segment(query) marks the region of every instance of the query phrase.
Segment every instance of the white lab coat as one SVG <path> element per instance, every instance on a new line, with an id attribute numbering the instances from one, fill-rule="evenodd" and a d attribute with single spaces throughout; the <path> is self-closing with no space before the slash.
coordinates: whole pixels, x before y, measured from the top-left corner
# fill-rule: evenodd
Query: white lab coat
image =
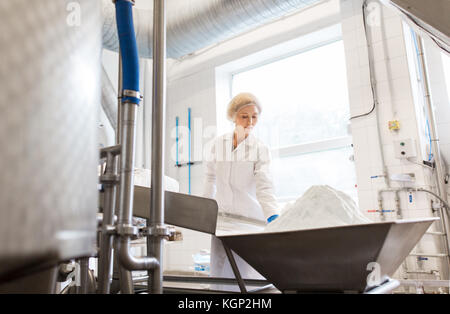
<path id="1" fill-rule="evenodd" d="M 265 221 L 274 214 L 279 214 L 278 205 L 275 198 L 270 165 L 270 151 L 265 145 L 251 134 L 233 150 L 233 133 L 229 133 L 215 139 L 211 146 L 210 154 L 206 164 L 206 174 L 203 196 L 217 200 L 219 211 Z M 213 235 L 211 243 L 211 276 L 218 277 L 235 278 L 220 240 Z M 242 277 L 250 279 L 264 279 L 259 273 L 238 256 L 234 255 Z M 220 223 L 217 228 L 220 229 Z"/>

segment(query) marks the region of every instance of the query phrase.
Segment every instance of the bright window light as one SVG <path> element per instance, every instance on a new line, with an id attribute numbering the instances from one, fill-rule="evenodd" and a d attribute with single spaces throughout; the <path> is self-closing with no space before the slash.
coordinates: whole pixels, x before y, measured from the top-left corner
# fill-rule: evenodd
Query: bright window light
<path id="1" fill-rule="evenodd" d="M 345 192 L 356 200 L 356 178 L 354 165 L 350 158 L 353 153 L 348 127 L 350 116 L 344 47 L 342 40 L 234 74 L 232 82 L 232 92 L 233 96 L 241 92 L 251 92 L 259 98 L 263 108 L 261 117 L 255 130 L 255 135 L 272 149 L 274 159 L 273 166 L 277 197 L 281 200 L 289 201 L 298 198 L 312 185 L 326 184 Z M 345 145 L 341 144 L 343 139 L 348 138 Z"/>
<path id="2" fill-rule="evenodd" d="M 232 89 L 233 95 L 246 91 L 254 93 L 263 104 L 263 111 L 258 127 L 258 133 L 277 134 L 277 138 L 271 137 L 271 142 L 267 142 L 272 148 L 321 140 L 333 137 L 348 136 L 347 128 L 349 116 L 349 107 L 345 60 L 343 41 L 338 42 L 321 47 L 247 71 L 234 75 Z M 268 140 L 264 135 L 262 140 Z"/>

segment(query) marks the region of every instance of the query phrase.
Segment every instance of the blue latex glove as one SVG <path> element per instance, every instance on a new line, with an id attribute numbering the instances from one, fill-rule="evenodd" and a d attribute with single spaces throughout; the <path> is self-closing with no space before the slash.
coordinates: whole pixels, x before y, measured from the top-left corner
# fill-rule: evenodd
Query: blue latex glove
<path id="1" fill-rule="evenodd" d="M 271 216 L 267 219 L 267 222 L 269 223 L 278 218 L 280 216 L 276 214 Z"/>

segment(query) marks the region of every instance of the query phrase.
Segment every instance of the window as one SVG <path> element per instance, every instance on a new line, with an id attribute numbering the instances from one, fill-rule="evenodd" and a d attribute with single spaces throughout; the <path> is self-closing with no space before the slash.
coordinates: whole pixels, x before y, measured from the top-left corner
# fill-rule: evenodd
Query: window
<path id="1" fill-rule="evenodd" d="M 296 199 L 312 185 L 327 184 L 348 194 L 356 200 L 356 176 L 354 166 L 350 159 L 352 154 L 351 137 L 348 132 L 349 122 L 349 106 L 344 49 L 343 42 L 341 40 L 241 72 L 235 73 L 232 78 L 232 95 L 245 91 L 253 93 L 259 98 L 263 106 L 263 111 L 254 134 L 271 148 L 273 157 L 273 168 L 277 196 L 280 201 L 288 201 Z"/>
<path id="2" fill-rule="evenodd" d="M 439 146 L 443 159 L 448 159 L 450 152 L 450 142 L 447 136 L 450 125 L 450 111 L 449 107 L 450 93 L 450 57 L 426 36 L 421 36 L 422 40 L 427 71 L 428 85 L 431 96 L 432 105 L 434 112 L 435 122 L 439 136 Z M 431 130 L 431 122 L 429 119 L 429 111 L 427 105 L 423 83 L 423 72 L 420 65 L 419 44 L 415 29 L 403 21 L 403 30 L 404 36 L 411 82 L 412 93 L 414 101 L 416 113 L 417 125 L 419 132 L 421 155 L 429 161 L 433 159 L 433 145 Z"/>

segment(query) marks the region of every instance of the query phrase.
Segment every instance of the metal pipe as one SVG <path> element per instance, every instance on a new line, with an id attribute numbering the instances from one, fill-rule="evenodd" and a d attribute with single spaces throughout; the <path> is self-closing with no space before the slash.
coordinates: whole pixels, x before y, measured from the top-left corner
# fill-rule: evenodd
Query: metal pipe
<path id="1" fill-rule="evenodd" d="M 379 202 L 381 200 L 382 202 L 382 193 L 388 192 L 392 192 L 398 195 L 398 193 L 402 191 L 409 192 L 423 192 L 428 193 L 434 196 L 440 200 L 443 204 L 445 208 L 447 208 L 450 212 L 450 206 L 446 200 L 445 200 L 437 194 L 429 190 L 422 188 L 391 188 L 387 189 L 382 189 L 378 190 L 378 198 Z M 396 202 L 398 197 L 399 196 L 396 196 Z"/>
<path id="2" fill-rule="evenodd" d="M 134 179 L 134 151 L 136 136 L 136 123 L 137 105 L 130 102 L 126 102 L 122 105 L 121 140 L 120 185 L 120 197 L 118 230 L 119 236 L 116 240 L 116 249 L 119 262 L 119 276 L 122 293 L 133 293 L 131 270 L 146 270 L 156 268 L 159 264 L 157 259 L 149 257 L 135 257 L 130 254 L 131 237 L 134 236 L 132 223 L 133 211 Z"/>
<path id="3" fill-rule="evenodd" d="M 131 271 L 128 270 L 119 263 L 118 264 L 119 281 L 120 287 L 120 293 L 123 294 L 134 294 L 134 286 L 132 280 L 132 275 Z M 117 261 L 119 261 L 119 252 L 120 242 L 120 238 L 117 237 L 115 243 L 115 250 L 117 251 L 116 256 Z"/>
<path id="4" fill-rule="evenodd" d="M 127 102 L 122 105 L 123 109 L 123 116 L 121 130 L 121 139 L 122 137 L 121 147 L 120 194 L 119 215 L 119 225 L 124 224 L 130 225 L 132 222 L 132 209 L 134 189 L 134 165 L 135 151 L 136 129 L 137 105 Z"/>
<path id="5" fill-rule="evenodd" d="M 116 178 L 115 173 L 117 155 L 120 153 L 120 145 L 116 145 L 102 150 L 101 157 L 106 157 L 106 170 L 104 175 L 102 175 L 101 180 L 104 185 L 104 200 L 102 227 L 101 240 L 99 256 L 98 278 L 99 286 L 99 293 L 106 294 L 110 294 L 110 285 L 112 278 L 112 251 L 114 238 L 112 234 L 108 231 L 108 227 L 114 225 L 115 217 L 114 212 L 116 204 Z"/>
<path id="6" fill-rule="evenodd" d="M 103 223 L 103 213 L 97 213 L 97 224 L 99 228 L 102 227 Z M 113 223 L 116 224 L 117 222 L 117 217 L 115 214 L 113 218 Z"/>
<path id="7" fill-rule="evenodd" d="M 100 248 L 98 262 L 99 264 L 98 269 L 98 273 L 99 293 L 104 294 L 109 294 L 110 291 L 111 273 L 112 251 L 113 239 L 112 235 L 108 235 L 106 231 L 107 226 L 110 225 L 109 220 L 110 213 L 115 200 L 111 200 L 115 197 L 115 192 L 112 191 L 112 187 L 106 187 L 104 196 L 105 198 L 105 202 L 104 209 L 105 213 L 102 226 L 102 230 L 100 244 Z"/>
<path id="8" fill-rule="evenodd" d="M 130 252 L 131 238 L 137 235 L 137 229 L 132 225 L 133 209 L 134 185 L 135 144 L 136 140 L 136 125 L 137 107 L 141 100 L 139 89 L 139 58 L 133 21 L 132 5 L 135 3 L 127 0 L 115 0 L 117 25 L 123 66 L 122 78 L 123 82 L 121 127 L 120 131 L 121 135 L 120 186 L 119 219 L 117 230 L 120 239 L 116 243 L 116 248 L 118 252 L 120 267 L 124 267 L 128 270 L 148 270 L 158 267 L 159 263 L 154 257 L 133 257 Z M 129 274 L 123 274 L 128 276 L 127 285 L 133 285 Z"/>
<path id="9" fill-rule="evenodd" d="M 445 259 L 445 263 L 443 263 L 442 268 L 442 273 L 444 278 L 448 278 L 449 271 L 447 266 L 450 265 L 449 251 L 448 242 L 448 236 L 447 231 L 444 224 L 444 221 L 440 221 L 445 232 L 441 233 L 442 237 L 443 235 L 444 243 L 443 247 L 445 251 L 445 254 L 419 254 L 413 253 L 409 256 L 421 256 L 436 257 Z M 388 189 L 383 189 L 378 191 L 378 195 L 379 205 L 381 208 L 383 207 L 382 202 L 382 198 L 381 194 L 384 192 L 393 192 L 397 194 L 401 191 L 412 192 L 422 192 L 430 194 L 434 196 L 440 200 L 443 204 L 446 209 L 450 212 L 450 207 L 448 203 L 442 198 L 437 194 L 429 190 L 421 188 L 392 188 Z M 441 219 L 446 212 L 441 209 L 440 214 Z"/>
<path id="10" fill-rule="evenodd" d="M 129 270 L 146 270 L 155 268 L 159 265 L 158 260 L 151 257 L 133 257 L 130 252 L 131 237 L 135 235 L 132 224 L 133 210 L 134 182 L 134 165 L 136 130 L 136 114 L 137 116 L 136 104 L 126 101 L 123 105 L 122 134 L 121 155 L 120 190 L 120 200 L 119 213 L 118 232 L 120 236 L 120 240 L 118 243 L 119 258 L 120 264 Z"/>
<path id="11" fill-rule="evenodd" d="M 391 186 L 388 169 L 386 165 L 381 133 L 380 126 L 379 101 L 377 84 L 375 76 L 374 58 L 373 54 L 374 54 L 372 42 L 372 38 L 370 38 L 370 33 L 368 30 L 368 25 L 366 16 L 366 12 L 368 3 L 367 0 L 363 2 L 362 10 L 364 21 L 363 20 L 368 54 L 368 61 L 370 80 L 371 87 L 374 105 L 376 108 L 375 116 L 376 120 L 376 126 L 378 143 L 381 163 L 383 173 L 383 177 L 387 188 L 390 188 Z M 380 209 L 380 218 L 383 222 L 386 218 L 383 209 L 381 208 L 381 204 L 379 201 Z"/>
<path id="12" fill-rule="evenodd" d="M 325 0 L 260 0 L 256 1 L 242 0 L 182 0 L 166 1 L 168 9 L 167 25 L 168 39 L 168 56 L 172 58 L 179 58 L 211 45 L 238 35 L 279 18 L 310 6 L 327 1 Z M 153 55 L 152 44 L 154 25 L 153 14 L 152 10 L 134 9 L 137 38 L 140 56 L 151 59 Z M 110 50 L 117 51 L 119 47 L 117 39 L 117 30 L 115 26 L 114 13 L 111 4 L 111 0 L 103 0 L 103 13 L 104 17 L 103 32 L 103 47 Z"/>
<path id="13" fill-rule="evenodd" d="M 382 189 L 378 191 L 378 198 L 381 205 L 380 205 L 382 208 L 382 193 L 387 192 L 393 192 L 397 194 L 402 191 L 409 192 L 422 192 L 430 194 L 439 199 L 447 210 L 450 211 L 450 206 L 447 201 L 446 201 L 437 194 L 429 190 L 422 188 L 392 188 L 388 189 Z M 443 232 L 426 232 L 429 234 L 441 235 L 445 237 L 447 237 L 447 233 Z M 447 251 L 448 253 L 448 248 Z"/>
<path id="14" fill-rule="evenodd" d="M 135 257 L 130 254 L 129 249 L 131 240 L 130 237 L 122 237 L 120 240 L 119 254 L 121 263 L 126 269 L 131 270 L 148 270 L 157 268 L 159 266 L 159 262 L 156 258 L 148 257 Z"/>
<path id="15" fill-rule="evenodd" d="M 449 210 L 450 210 L 450 206 L 446 200 L 445 200 L 437 194 L 429 190 L 428 190 L 421 188 L 408 188 L 408 191 L 423 192 L 428 193 L 434 196 L 440 200 L 443 204 L 446 209 Z"/>
<path id="16" fill-rule="evenodd" d="M 134 292 L 132 281 L 132 276 L 131 271 L 128 270 L 119 263 L 119 256 L 120 240 L 118 236 L 115 241 L 115 255 L 116 266 L 119 276 L 120 290 L 122 294 L 133 294 Z M 117 116 L 116 143 L 121 146 L 122 143 L 122 132 L 121 134 L 122 126 L 123 108 L 122 104 L 123 86 L 123 70 L 122 55 L 119 49 L 119 57 L 118 64 L 119 62 L 118 79 L 118 95 L 117 104 L 118 102 Z M 121 156 L 119 155 L 116 160 L 116 173 L 121 173 Z M 120 215 L 119 211 L 120 199 L 120 193 L 116 193 L 116 197 L 117 215 Z M 120 190 L 120 181 L 119 181 L 116 189 Z"/>
<path id="17" fill-rule="evenodd" d="M 378 190 L 378 200 L 379 210 L 380 212 L 384 212 L 383 207 L 383 199 L 382 194 L 387 192 L 391 192 L 395 193 L 396 210 L 399 211 L 400 204 L 400 200 L 398 194 L 401 191 L 406 191 L 406 189 L 404 188 L 385 188 L 387 189 L 382 189 Z"/>
<path id="18" fill-rule="evenodd" d="M 403 218 L 402 213 L 400 202 L 399 192 L 397 192 L 399 191 L 395 192 L 395 199 L 396 209 L 396 213 L 398 218 L 401 219 Z"/>
<path id="19" fill-rule="evenodd" d="M 119 50 L 119 58 L 118 89 L 118 94 L 117 102 L 118 106 L 117 111 L 117 121 L 116 138 L 116 144 L 121 144 L 121 134 L 120 130 L 121 130 L 123 111 L 122 113 L 122 105 L 123 83 L 123 71 L 122 56 Z"/>
<path id="20" fill-rule="evenodd" d="M 448 256 L 448 254 L 442 253 L 410 253 L 409 256 L 415 256 L 419 257 L 423 256 L 428 257 L 440 258 L 444 258 Z"/>
<path id="21" fill-rule="evenodd" d="M 163 180 L 164 166 L 165 123 L 166 90 L 166 17 L 165 0 L 154 0 L 153 53 L 153 79 L 152 102 L 152 145 L 151 178 L 151 203 L 149 225 L 150 228 L 164 228 L 164 184 Z M 153 234 L 148 236 L 147 243 L 147 251 L 159 261 L 159 266 L 149 273 L 149 279 L 148 283 L 149 293 L 154 293 L 161 294 L 163 281 L 162 263 L 163 253 L 163 237 L 157 234 Z"/>
<path id="22" fill-rule="evenodd" d="M 81 290 L 81 294 L 88 294 L 89 288 L 89 258 L 87 257 L 80 259 L 80 278 Z"/>

